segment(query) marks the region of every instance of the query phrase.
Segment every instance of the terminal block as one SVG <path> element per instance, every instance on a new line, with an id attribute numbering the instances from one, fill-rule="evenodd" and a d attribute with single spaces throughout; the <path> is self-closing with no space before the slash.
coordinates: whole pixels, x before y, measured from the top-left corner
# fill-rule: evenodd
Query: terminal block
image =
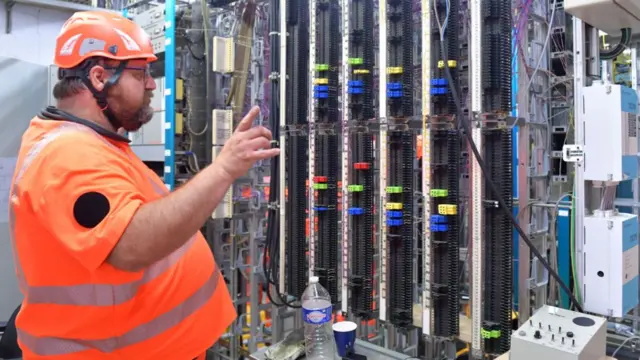
<path id="1" fill-rule="evenodd" d="M 221 150 L 223 145 L 230 136 L 233 129 L 233 112 L 230 110 L 226 110 L 214 109 L 212 113 L 212 161 L 215 161 Z M 233 213 L 232 190 L 230 187 L 221 202 L 211 215 L 213 219 L 231 218 Z"/>
<path id="2" fill-rule="evenodd" d="M 232 38 L 215 36 L 213 39 L 213 45 L 212 68 L 213 72 L 224 73 L 232 73 L 234 70 L 234 66 L 235 50 L 234 43 Z"/>

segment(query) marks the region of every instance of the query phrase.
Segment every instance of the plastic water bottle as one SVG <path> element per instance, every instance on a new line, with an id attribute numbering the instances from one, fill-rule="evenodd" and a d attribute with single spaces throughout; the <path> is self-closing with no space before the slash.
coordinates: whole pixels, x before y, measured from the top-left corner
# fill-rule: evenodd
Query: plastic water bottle
<path id="1" fill-rule="evenodd" d="M 312 276 L 309 281 L 309 284 L 302 296 L 302 311 L 304 324 L 306 360 L 333 360 L 335 357 L 335 342 L 332 329 L 332 307 L 330 295 L 326 289 L 320 285 L 318 277 Z"/>

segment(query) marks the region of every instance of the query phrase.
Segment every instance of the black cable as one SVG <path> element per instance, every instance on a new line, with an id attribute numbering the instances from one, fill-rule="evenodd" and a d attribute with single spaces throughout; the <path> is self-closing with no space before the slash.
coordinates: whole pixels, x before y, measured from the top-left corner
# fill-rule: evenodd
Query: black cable
<path id="1" fill-rule="evenodd" d="M 601 60 L 612 60 L 614 59 L 624 52 L 624 51 L 630 44 L 632 36 L 631 37 L 632 32 L 631 28 L 622 28 L 621 31 L 621 40 L 616 46 L 609 50 L 600 50 L 599 55 Z"/>
<path id="2" fill-rule="evenodd" d="M 467 121 L 460 121 L 464 129 L 463 133 L 471 149 L 485 179 L 501 208 L 503 210 L 518 233 L 534 255 L 542 265 L 557 282 L 560 287 L 567 293 L 571 301 L 579 312 L 584 312 L 578 301 L 570 289 L 562 280 L 556 271 L 552 269 L 548 262 L 544 259 L 542 255 L 533 244 L 519 224 L 517 220 L 507 206 L 505 201 L 501 196 L 495 184 L 486 170 L 486 166 L 472 137 L 472 131 L 470 126 Z M 452 85 L 451 92 L 459 114 L 462 112 L 461 102 L 455 89 Z M 445 64 L 448 62 L 447 56 L 445 50 L 445 41 L 440 44 Z M 445 65 L 445 73 L 449 82 L 453 84 L 452 78 L 449 69 Z"/>
<path id="3" fill-rule="evenodd" d="M 267 224 L 267 234 L 262 256 L 262 266 L 264 275 L 266 279 L 266 295 L 271 304 L 279 307 L 284 306 L 295 308 L 300 308 L 300 306 L 286 300 L 282 294 L 277 291 L 279 284 L 277 276 L 278 272 L 279 253 L 280 249 L 279 235 L 279 210 L 275 205 L 279 198 L 279 175 L 280 157 L 275 157 L 270 160 L 270 187 L 269 202 L 271 205 L 268 211 Z M 272 34 L 270 41 L 270 60 L 271 64 L 270 73 L 276 73 L 279 71 L 279 60 L 280 56 L 279 49 L 280 40 L 279 35 L 279 0 L 270 0 L 270 30 Z M 276 79 L 271 79 L 271 86 L 270 113 L 269 115 L 270 125 L 274 139 L 279 139 L 280 128 L 279 123 L 280 119 L 279 114 L 279 87 L 280 85 Z M 271 286 L 276 288 L 275 296 L 272 295 Z M 272 147 L 280 147 L 277 143 L 273 142 Z M 285 206 L 285 204 L 280 204 L 280 206 Z"/>

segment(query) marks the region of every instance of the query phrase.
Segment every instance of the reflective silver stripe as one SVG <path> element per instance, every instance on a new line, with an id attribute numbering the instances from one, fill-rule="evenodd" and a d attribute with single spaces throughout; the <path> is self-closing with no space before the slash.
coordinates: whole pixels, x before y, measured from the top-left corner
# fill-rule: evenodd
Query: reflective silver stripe
<path id="1" fill-rule="evenodd" d="M 134 298 L 139 288 L 155 279 L 176 264 L 195 242 L 196 234 L 192 238 L 171 254 L 147 268 L 140 279 L 127 283 L 115 285 L 107 284 L 83 284 L 64 286 L 29 286 L 24 278 L 24 274 L 13 242 L 15 260 L 20 286 L 30 304 L 49 304 L 87 306 L 112 306 L 124 303 Z M 58 128 L 47 134 L 39 141 L 31 147 L 25 158 L 15 179 L 13 187 L 12 198 L 16 196 L 16 190 L 19 186 L 19 182 L 37 155 L 49 144 L 61 135 L 73 131 L 80 131 L 90 133 L 101 139 L 114 148 L 120 150 L 115 146 L 89 128 L 75 123 L 65 123 Z M 13 206 L 10 206 L 10 236 L 15 239 L 15 215 Z M 150 178 L 149 180 L 158 195 L 165 195 L 169 190 L 160 186 Z"/>
<path id="2" fill-rule="evenodd" d="M 194 313 L 205 304 L 214 295 L 219 281 L 220 273 L 216 269 L 207 282 L 191 296 L 178 306 L 148 322 L 137 327 L 120 336 L 96 340 L 75 340 L 50 337 L 38 337 L 18 329 L 18 335 L 21 342 L 32 352 L 41 356 L 65 355 L 93 349 L 108 353 L 139 343 L 157 336 L 177 325 L 184 319 Z"/>
<path id="3" fill-rule="evenodd" d="M 149 267 L 145 270 L 141 279 L 131 282 L 117 285 L 101 284 L 83 284 L 68 286 L 27 286 L 27 297 L 30 304 L 49 304 L 66 305 L 89 306 L 108 306 L 119 305 L 133 299 L 136 295 L 139 288 L 155 279 L 178 262 L 178 261 L 196 240 L 195 235 L 188 242 L 168 256 Z"/>

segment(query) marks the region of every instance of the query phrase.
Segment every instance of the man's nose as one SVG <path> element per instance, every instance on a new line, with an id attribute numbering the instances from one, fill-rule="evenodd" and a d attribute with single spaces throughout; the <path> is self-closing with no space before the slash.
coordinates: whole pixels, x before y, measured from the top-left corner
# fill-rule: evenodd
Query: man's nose
<path id="1" fill-rule="evenodd" d="M 146 79 L 146 85 L 145 83 L 146 90 L 155 90 L 157 86 L 156 85 L 155 79 L 151 76 L 148 76 Z"/>

